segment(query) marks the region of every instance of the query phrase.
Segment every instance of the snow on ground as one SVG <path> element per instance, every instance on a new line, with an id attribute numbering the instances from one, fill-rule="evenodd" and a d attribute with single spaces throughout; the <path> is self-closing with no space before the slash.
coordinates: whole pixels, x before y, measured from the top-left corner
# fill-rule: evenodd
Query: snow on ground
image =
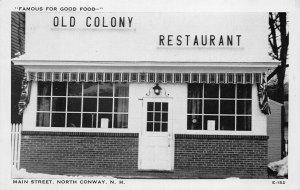
<path id="1" fill-rule="evenodd" d="M 288 156 L 287 156 L 281 160 L 274 162 L 272 162 L 268 164 L 268 169 L 269 167 L 272 171 L 277 172 L 278 172 L 277 176 L 287 176 L 288 174 Z"/>
<path id="2" fill-rule="evenodd" d="M 235 177 L 229 177 L 224 179 L 231 180 L 239 180 L 241 178 Z"/>
<path id="3" fill-rule="evenodd" d="M 34 179 L 42 179 L 40 178 L 49 179 L 54 179 L 71 178 L 99 178 L 104 179 L 102 178 L 109 179 L 117 179 L 111 176 L 92 175 L 78 175 L 74 176 L 62 175 L 55 175 L 40 173 L 30 173 L 25 170 L 27 169 L 23 169 L 17 170 L 17 169 L 13 167 L 12 172 L 12 178 L 17 178 Z"/>

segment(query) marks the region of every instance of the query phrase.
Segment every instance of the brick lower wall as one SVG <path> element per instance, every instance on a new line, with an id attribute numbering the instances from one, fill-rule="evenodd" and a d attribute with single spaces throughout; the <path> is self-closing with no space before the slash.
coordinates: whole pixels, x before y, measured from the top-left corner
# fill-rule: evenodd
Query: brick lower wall
<path id="1" fill-rule="evenodd" d="M 218 135 L 175 135 L 175 172 L 186 177 L 189 176 L 197 176 L 200 178 L 225 178 L 229 177 L 250 178 L 267 178 L 267 159 L 268 161 L 267 152 L 267 136 L 240 136 Z"/>
<path id="2" fill-rule="evenodd" d="M 25 168 L 28 172 L 41 173 L 75 175 L 83 174 L 84 175 L 106 175 L 126 177 L 143 177 L 172 178 L 224 178 L 228 177 L 251 178 L 267 178 L 267 136 L 242 136 L 208 135 L 191 135 L 175 134 L 175 148 L 174 171 L 168 172 L 142 171 L 138 171 L 138 133 L 95 133 L 45 132 L 23 131 L 21 142 L 21 154 L 20 158 L 21 168 Z"/>
<path id="3" fill-rule="evenodd" d="M 25 168 L 29 172 L 41 173 L 60 174 L 95 174 L 108 175 L 115 174 L 123 175 L 137 170 L 138 158 L 138 134 L 134 134 L 102 133 L 72 133 L 50 132 L 27 132 L 22 132 L 21 145 L 21 156 L 20 158 L 21 168 Z"/>

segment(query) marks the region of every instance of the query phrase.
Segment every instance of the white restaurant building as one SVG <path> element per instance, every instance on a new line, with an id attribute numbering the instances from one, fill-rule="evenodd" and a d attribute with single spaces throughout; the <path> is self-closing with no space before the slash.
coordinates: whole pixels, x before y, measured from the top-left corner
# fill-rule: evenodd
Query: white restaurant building
<path id="1" fill-rule="evenodd" d="M 279 64 L 272 61 L 268 53 L 268 13 L 262 13 L 83 13 L 26 13 L 25 54 L 12 62 L 24 66 L 28 81 L 26 91 L 22 96 L 25 103 L 20 105 L 23 112 L 23 124 L 20 163 L 27 171 L 57 174 L 95 174 L 119 176 L 151 176 L 173 178 L 220 178 L 234 176 L 244 178 L 267 178 L 267 116 L 260 110 L 258 90 L 263 81 L 263 73 Z"/>

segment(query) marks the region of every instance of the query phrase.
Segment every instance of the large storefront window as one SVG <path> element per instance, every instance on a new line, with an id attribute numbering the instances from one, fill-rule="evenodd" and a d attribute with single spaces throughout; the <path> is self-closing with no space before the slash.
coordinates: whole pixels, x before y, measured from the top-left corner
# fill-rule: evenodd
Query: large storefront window
<path id="1" fill-rule="evenodd" d="M 111 83 L 67 82 L 38 82 L 37 118 L 36 123 L 36 127 L 63 127 L 86 128 L 128 128 L 128 110 L 129 88 L 128 83 Z"/>
<path id="2" fill-rule="evenodd" d="M 251 131 L 252 100 L 252 86 L 248 84 L 188 84 L 188 98 L 187 102 L 188 106 L 187 113 L 187 130 L 216 130 L 239 131 Z"/>

